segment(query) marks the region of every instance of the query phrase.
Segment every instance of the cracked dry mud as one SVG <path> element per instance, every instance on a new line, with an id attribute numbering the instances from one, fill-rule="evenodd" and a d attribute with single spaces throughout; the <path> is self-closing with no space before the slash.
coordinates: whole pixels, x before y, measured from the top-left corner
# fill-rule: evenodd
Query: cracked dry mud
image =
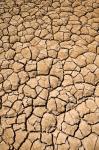
<path id="1" fill-rule="evenodd" d="M 0 100 L 1 106 L 0 114 L 1 118 L 0 135 L 0 150 L 99 150 L 99 46 L 99 0 L 0 0 Z"/>

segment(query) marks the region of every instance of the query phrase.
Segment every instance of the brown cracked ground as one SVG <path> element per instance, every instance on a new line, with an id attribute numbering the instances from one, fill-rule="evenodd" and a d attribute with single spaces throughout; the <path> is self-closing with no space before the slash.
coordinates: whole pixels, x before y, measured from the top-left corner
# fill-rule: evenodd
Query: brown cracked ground
<path id="1" fill-rule="evenodd" d="M 0 150 L 99 150 L 99 46 L 99 0 L 0 0 L 0 95 L 1 109 L 0 114 L 1 118 L 0 135 Z"/>

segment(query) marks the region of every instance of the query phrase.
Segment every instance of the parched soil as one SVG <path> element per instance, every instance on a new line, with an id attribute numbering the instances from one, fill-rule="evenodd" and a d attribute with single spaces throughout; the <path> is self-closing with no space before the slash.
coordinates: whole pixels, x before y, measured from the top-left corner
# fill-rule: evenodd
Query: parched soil
<path id="1" fill-rule="evenodd" d="M 0 0 L 0 104 L 0 114 L 1 118 L 0 123 L 0 150 L 99 150 L 99 0 Z"/>

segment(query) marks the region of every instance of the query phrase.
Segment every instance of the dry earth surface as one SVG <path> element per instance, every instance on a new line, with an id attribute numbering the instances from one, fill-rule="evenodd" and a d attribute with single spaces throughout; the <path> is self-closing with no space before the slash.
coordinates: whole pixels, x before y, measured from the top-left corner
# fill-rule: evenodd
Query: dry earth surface
<path id="1" fill-rule="evenodd" d="M 99 46 L 99 0 L 0 0 L 0 99 L 1 107 L 0 114 L 1 118 L 0 125 L 0 150 L 99 150 Z"/>

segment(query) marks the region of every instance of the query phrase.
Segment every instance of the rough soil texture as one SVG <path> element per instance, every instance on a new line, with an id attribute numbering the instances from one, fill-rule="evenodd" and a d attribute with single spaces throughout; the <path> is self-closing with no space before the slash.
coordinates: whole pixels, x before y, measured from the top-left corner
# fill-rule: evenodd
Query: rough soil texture
<path id="1" fill-rule="evenodd" d="M 0 150 L 99 150 L 99 0 L 0 0 L 0 99 L 1 107 L 0 114 L 1 118 L 0 135 Z"/>

